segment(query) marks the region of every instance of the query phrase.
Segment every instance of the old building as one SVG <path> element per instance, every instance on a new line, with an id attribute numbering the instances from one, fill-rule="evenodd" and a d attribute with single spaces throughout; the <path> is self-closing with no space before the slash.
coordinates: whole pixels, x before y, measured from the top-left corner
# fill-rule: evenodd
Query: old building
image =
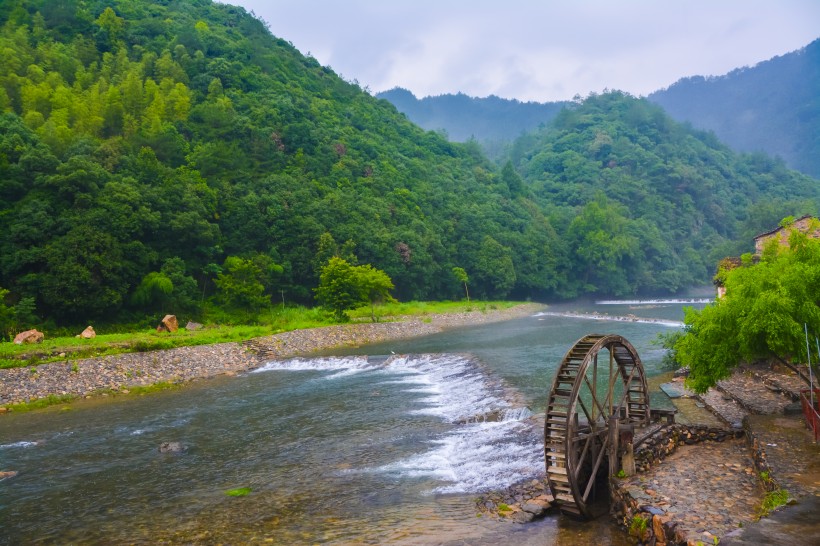
<path id="1" fill-rule="evenodd" d="M 787 246 L 789 237 L 792 230 L 797 230 L 804 233 L 810 233 L 811 238 L 820 238 L 820 228 L 816 219 L 810 215 L 805 215 L 785 227 L 780 226 L 770 231 L 758 235 L 754 238 L 755 250 L 756 256 L 761 254 L 767 242 L 773 239 L 779 239 L 780 246 Z"/>
<path id="2" fill-rule="evenodd" d="M 820 239 L 820 221 L 810 215 L 806 215 L 784 226 L 780 226 L 767 232 L 759 234 L 754 238 L 755 252 L 753 260 L 759 260 L 766 245 L 772 240 L 777 240 L 780 246 L 788 246 L 790 233 L 795 230 L 805 233 L 809 233 L 810 237 Z M 716 287 L 718 299 L 724 297 L 726 292 L 723 282 L 727 272 L 740 266 L 742 262 L 739 257 L 727 257 L 720 261 L 713 281 Z"/>

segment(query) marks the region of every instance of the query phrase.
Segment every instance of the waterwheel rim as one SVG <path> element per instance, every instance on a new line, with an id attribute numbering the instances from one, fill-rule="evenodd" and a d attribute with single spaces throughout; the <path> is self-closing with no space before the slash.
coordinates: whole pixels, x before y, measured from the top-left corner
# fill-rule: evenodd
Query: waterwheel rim
<path id="1" fill-rule="evenodd" d="M 548 483 L 557 504 L 564 513 L 591 518 L 591 503 L 596 492 L 595 481 L 608 468 L 606 461 L 610 438 L 609 430 L 612 417 L 617 416 L 621 422 L 642 426 L 649 422 L 649 402 L 644 369 L 636 350 L 626 339 L 618 335 L 591 334 L 581 338 L 567 351 L 557 371 L 548 400 L 545 418 L 545 457 Z M 603 363 L 599 357 L 602 350 L 609 354 Z"/>

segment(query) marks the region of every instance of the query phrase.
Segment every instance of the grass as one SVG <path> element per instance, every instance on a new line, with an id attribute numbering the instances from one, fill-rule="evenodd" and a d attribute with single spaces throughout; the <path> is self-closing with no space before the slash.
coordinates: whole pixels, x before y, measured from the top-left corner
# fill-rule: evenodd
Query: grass
<path id="1" fill-rule="evenodd" d="M 190 332 L 181 327 L 176 333 L 157 332 L 153 329 L 146 329 L 115 333 L 99 333 L 94 339 L 82 339 L 74 337 L 48 337 L 38 345 L 16 345 L 12 343 L 0 343 L 0 368 L 31 366 L 57 361 L 75 360 L 129 352 L 143 352 L 189 346 L 242 341 L 253 338 L 296 329 L 311 328 L 333 323 L 318 310 L 301 308 L 290 308 L 260 318 L 268 319 L 262 324 L 209 325 L 199 330 Z"/>
<path id="2" fill-rule="evenodd" d="M 643 535 L 647 528 L 647 519 L 638 515 L 634 515 L 632 519 L 629 526 L 629 531 L 631 535 L 639 537 Z"/>
<path id="3" fill-rule="evenodd" d="M 49 395 L 49 396 L 25 403 L 11 404 L 5 406 L 8 410 L 16 412 L 24 412 L 42 409 L 55 405 L 68 403 L 75 399 L 75 396 L 71 395 Z"/>
<path id="4" fill-rule="evenodd" d="M 10 342 L 0 343 L 0 368 L 31 366 L 36 373 L 36 365 L 59 361 L 68 361 L 131 352 L 143 352 L 181 347 L 229 342 L 239 342 L 254 338 L 293 330 L 313 328 L 335 324 L 331 317 L 319 308 L 288 307 L 275 308 L 256 317 L 246 317 L 257 324 L 233 324 L 207 325 L 199 330 L 190 332 L 182 328 L 175 333 L 157 332 L 153 329 L 139 329 L 126 332 L 98 333 L 94 339 L 84 339 L 73 337 L 47 337 L 42 343 L 35 345 L 16 345 Z M 413 302 L 389 304 L 376 307 L 377 320 L 386 320 L 404 316 L 421 316 L 423 321 L 427 315 L 446 313 L 461 313 L 469 310 L 482 312 L 513 307 L 519 304 L 515 302 L 473 302 L 469 304 L 462 302 Z M 371 306 L 365 306 L 350 312 L 351 319 L 356 322 L 370 321 Z M 236 321 L 236 316 L 218 316 L 226 321 Z M 118 330 L 123 326 L 113 325 L 110 330 Z"/>
<path id="5" fill-rule="evenodd" d="M 779 507 L 788 503 L 789 499 L 789 495 L 786 490 L 778 488 L 774 490 L 767 492 L 761 504 L 759 511 L 759 517 L 764 517 Z"/>
<path id="6" fill-rule="evenodd" d="M 239 488 L 227 490 L 225 493 L 228 496 L 236 497 L 245 496 L 249 494 L 253 490 L 248 487 L 242 487 L 244 488 Z"/>
<path id="7" fill-rule="evenodd" d="M 492 301 L 487 302 L 473 300 L 469 303 L 461 301 L 425 302 L 401 302 L 384 304 L 375 308 L 375 314 L 378 319 L 382 319 L 390 317 L 411 316 L 419 316 L 423 317 L 427 315 L 439 314 L 473 312 L 478 311 L 484 313 L 490 311 L 508 309 L 521 304 L 523 302 Z M 348 313 L 353 321 L 370 320 L 371 314 L 371 306 L 364 306 Z"/>

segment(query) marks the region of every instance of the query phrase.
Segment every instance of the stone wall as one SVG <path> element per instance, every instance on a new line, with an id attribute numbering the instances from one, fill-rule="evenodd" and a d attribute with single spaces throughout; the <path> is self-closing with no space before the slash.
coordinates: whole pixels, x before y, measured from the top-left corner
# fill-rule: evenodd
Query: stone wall
<path id="1" fill-rule="evenodd" d="M 630 485 L 616 477 L 610 479 L 611 510 L 612 514 L 620 524 L 625 526 L 630 535 L 640 544 L 667 545 L 672 546 L 685 545 L 689 542 L 685 532 L 673 518 L 663 510 L 651 504 L 652 500 L 644 492 L 642 488 Z M 637 473 L 646 472 L 676 451 L 679 446 L 695 444 L 705 441 L 722 441 L 743 436 L 743 431 L 709 427 L 702 425 L 671 424 L 662 427 L 643 440 L 635 448 L 635 460 Z"/>
<path id="2" fill-rule="evenodd" d="M 768 462 L 763 442 L 759 439 L 752 429 L 748 419 L 743 419 L 743 429 L 748 443 L 751 448 L 751 454 L 757 471 L 763 484 L 767 491 L 773 491 L 780 489 L 780 485 L 772 476 L 771 468 Z"/>

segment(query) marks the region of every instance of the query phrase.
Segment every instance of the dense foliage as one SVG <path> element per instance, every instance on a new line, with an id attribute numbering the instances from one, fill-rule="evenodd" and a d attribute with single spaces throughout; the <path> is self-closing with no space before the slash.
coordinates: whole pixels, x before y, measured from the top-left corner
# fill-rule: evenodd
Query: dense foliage
<path id="1" fill-rule="evenodd" d="M 335 257 L 381 270 L 395 285 L 392 295 L 402 300 L 461 298 L 465 273 L 472 296 L 553 298 L 589 293 L 625 294 L 643 290 L 670 292 L 710 278 L 708 251 L 736 235 L 748 205 L 773 198 L 817 197 L 816 183 L 764 158 L 738 158 L 711 138 L 680 127 L 643 101 L 617 94 L 593 97 L 558 116 L 556 127 L 517 141 L 511 160 L 500 169 L 483 157 L 476 143 L 451 144 L 441 134 L 420 129 L 386 101 L 376 99 L 269 33 L 264 23 L 237 7 L 204 0 L 62 0 L 0 0 L 0 280 L 6 325 L 37 315 L 56 324 L 137 321 L 166 312 L 195 316 L 205 310 L 231 312 L 249 321 L 273 302 L 312 303 L 323 265 Z"/>
<path id="2" fill-rule="evenodd" d="M 392 282 L 384 272 L 369 265 L 360 266 L 352 265 L 342 258 L 333 256 L 321 270 L 319 286 L 315 289 L 319 303 L 333 313 L 339 321 L 349 320 L 348 311 L 367 305 L 371 305 L 371 319 L 375 322 L 375 315 L 372 309 L 376 303 L 396 302 L 389 293 L 395 288 Z"/>
<path id="3" fill-rule="evenodd" d="M 714 131 L 719 138 L 737 150 L 752 152 L 761 151 L 783 158 L 790 167 L 820 178 L 820 67 L 820 38 L 800 50 L 748 67 L 740 68 L 720 77 L 705 77 L 699 76 L 682 79 L 668 88 L 651 94 L 648 98 L 664 107 L 674 119 L 691 122 L 695 127 Z"/>
<path id="4" fill-rule="evenodd" d="M 173 308 L 195 311 L 213 297 L 219 305 L 256 308 L 281 294 L 290 301 L 310 302 L 328 253 L 319 240 L 336 242 L 360 263 L 374 264 L 396 282 L 395 296 L 404 299 L 459 297 L 461 283 L 450 271 L 456 264 L 470 271 L 478 295 L 502 297 L 518 286 L 524 291 L 540 286 L 556 235 L 541 211 L 515 196 L 475 146 L 450 144 L 440 135 L 417 128 L 386 102 L 373 98 L 272 35 L 261 22 L 237 7 L 206 1 L 85 1 L 3 0 L 0 7 L 0 131 L 0 284 L 10 291 L 8 305 L 33 297 L 39 312 L 61 323 L 130 319 Z"/>
<path id="5" fill-rule="evenodd" d="M 746 254 L 741 267 L 724 272 L 725 297 L 700 311 L 687 309 L 685 335 L 673 341 L 677 362 L 690 367 L 690 383 L 695 390 L 703 392 L 719 380 L 729 376 L 738 364 L 763 359 L 775 359 L 787 364 L 807 362 L 806 329 L 809 334 L 812 361 L 816 366 L 818 356 L 815 352 L 815 336 L 820 335 L 820 239 L 813 239 L 796 230 L 791 233 L 788 247 L 780 247 L 776 240 L 771 241 L 757 264 Z"/>
<path id="6" fill-rule="evenodd" d="M 643 292 L 671 292 L 708 280 L 718 259 L 730 254 L 738 254 L 751 245 L 750 231 L 765 225 L 772 226 L 786 214 L 818 211 L 819 181 L 784 168 L 783 163 L 760 155 L 737 155 L 712 136 L 672 121 L 657 105 L 616 92 L 589 97 L 576 107 L 563 110 L 551 125 L 517 140 L 512 148 L 510 159 L 531 197 L 548 213 L 567 246 L 558 291 L 566 295 L 594 292 L 621 295 Z M 744 236 L 743 247 L 733 242 Z"/>

